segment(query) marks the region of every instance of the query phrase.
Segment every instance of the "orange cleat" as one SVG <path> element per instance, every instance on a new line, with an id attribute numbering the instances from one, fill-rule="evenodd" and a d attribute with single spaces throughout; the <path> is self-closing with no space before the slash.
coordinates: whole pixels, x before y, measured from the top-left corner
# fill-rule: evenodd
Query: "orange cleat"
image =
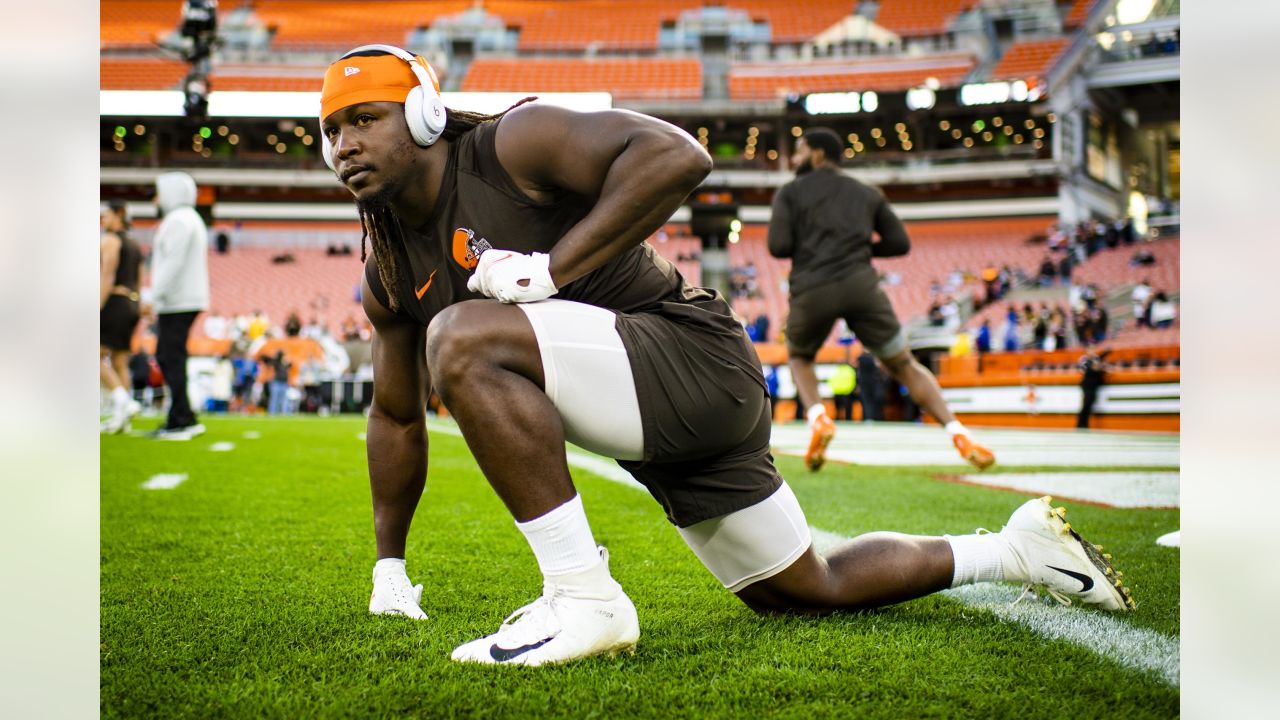
<path id="1" fill-rule="evenodd" d="M 980 470 L 984 470 L 995 463 L 995 456 L 989 449 L 979 444 L 969 437 L 962 434 L 956 434 L 952 436 L 954 445 L 964 459 Z"/>
<path id="2" fill-rule="evenodd" d="M 805 464 L 812 471 L 818 471 L 825 462 L 825 451 L 837 431 L 833 421 L 827 415 L 820 415 L 811 425 L 813 432 L 809 446 L 804 457 Z"/>

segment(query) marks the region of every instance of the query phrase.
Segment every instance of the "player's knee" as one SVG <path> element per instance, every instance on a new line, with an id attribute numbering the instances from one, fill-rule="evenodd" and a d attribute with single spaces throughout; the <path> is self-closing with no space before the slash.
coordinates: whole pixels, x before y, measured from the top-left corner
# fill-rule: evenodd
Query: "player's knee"
<path id="1" fill-rule="evenodd" d="M 477 356 L 481 347 L 483 330 L 480 325 L 469 320 L 468 313 L 462 305 L 453 305 L 440 312 L 431 322 L 427 330 L 426 343 L 427 357 L 433 380 L 441 394 L 445 395 L 451 387 L 465 379 L 467 373 L 476 366 Z"/>
<path id="2" fill-rule="evenodd" d="M 909 351 L 905 350 L 897 354 L 887 358 L 881 358 L 881 362 L 890 373 L 896 378 L 902 377 L 900 376 L 909 370 L 915 362 L 914 358 Z"/>

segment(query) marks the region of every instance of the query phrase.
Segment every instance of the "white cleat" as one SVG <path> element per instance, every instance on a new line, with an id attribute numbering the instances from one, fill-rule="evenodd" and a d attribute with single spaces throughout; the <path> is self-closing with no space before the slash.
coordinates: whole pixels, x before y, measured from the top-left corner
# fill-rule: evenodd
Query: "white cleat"
<path id="1" fill-rule="evenodd" d="M 391 572 L 379 574 L 375 569 L 374 578 L 374 585 L 369 604 L 369 613 L 376 615 L 397 615 L 425 621 L 428 617 L 420 606 L 423 584 L 413 585 L 404 572 Z"/>
<path id="2" fill-rule="evenodd" d="M 608 579 L 612 587 L 608 598 L 587 598 L 566 596 L 564 588 L 549 581 L 544 582 L 543 596 L 511 614 L 495 634 L 480 638 L 457 647 L 451 656 L 454 661 L 479 663 L 536 666 L 561 663 L 598 655 L 613 656 L 621 652 L 633 652 L 640 634 L 636 609 L 618 583 Z M 601 547 L 602 554 L 607 574 L 607 554 Z"/>
<path id="3" fill-rule="evenodd" d="M 1072 605 L 1072 600 L 1114 611 L 1136 610 L 1136 604 L 1111 563 L 1110 556 L 1101 553 L 1101 547 L 1089 544 L 1064 520 L 1066 508 L 1052 508 L 1049 495 L 1025 503 L 1014 512 L 1000 534 L 1004 537 L 1025 568 L 1024 580 L 1027 588 L 1042 587 L 1051 596 L 1064 605 Z"/>

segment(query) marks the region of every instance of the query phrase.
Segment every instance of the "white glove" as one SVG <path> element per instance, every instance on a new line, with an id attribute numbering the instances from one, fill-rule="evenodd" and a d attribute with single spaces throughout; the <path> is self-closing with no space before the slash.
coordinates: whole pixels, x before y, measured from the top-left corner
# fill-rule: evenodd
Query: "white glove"
<path id="1" fill-rule="evenodd" d="M 558 291 L 549 273 L 549 255 L 544 253 L 523 254 L 507 250 L 490 249 L 481 254 L 474 272 L 467 282 L 468 290 L 477 292 L 505 303 L 522 303 L 539 301 L 555 295 Z"/>

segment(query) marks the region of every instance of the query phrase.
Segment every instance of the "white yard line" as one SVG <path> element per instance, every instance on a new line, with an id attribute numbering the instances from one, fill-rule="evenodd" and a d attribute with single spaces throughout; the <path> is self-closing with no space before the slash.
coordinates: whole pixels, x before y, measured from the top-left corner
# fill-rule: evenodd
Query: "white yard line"
<path id="1" fill-rule="evenodd" d="M 154 490 L 167 489 L 173 489 L 188 479 L 187 473 L 167 473 L 154 475 L 140 486 L 144 489 Z"/>
<path id="2" fill-rule="evenodd" d="M 210 445 L 209 450 L 213 452 L 229 452 L 235 449 L 235 444 L 231 442 L 227 442 L 217 442 Z"/>
<path id="3" fill-rule="evenodd" d="M 1161 535 L 1156 541 L 1159 546 L 1180 548 L 1180 530 Z"/>
<path id="4" fill-rule="evenodd" d="M 991 613 L 1003 620 L 1020 624 L 1037 634 L 1052 640 L 1068 642 L 1125 666 L 1154 674 L 1165 682 L 1176 687 L 1180 681 L 1180 654 L 1178 640 L 1148 629 L 1134 627 L 1113 616 L 1079 609 L 1045 604 L 1028 599 L 1013 605 L 1020 592 L 1017 588 L 1001 584 L 984 584 L 945 591 L 942 596 Z M 567 457 L 570 464 L 609 480 L 635 488 L 643 488 L 631 475 L 610 460 L 570 450 Z M 815 548 L 822 551 L 848 540 L 848 536 L 811 527 Z M 430 430 L 453 435 L 461 435 L 455 426 L 437 421 L 428 423 Z"/>
<path id="5" fill-rule="evenodd" d="M 1038 466 L 1086 467 L 1093 466 L 1131 466 L 1176 467 L 1180 464 L 1178 435 L 1172 435 L 1089 431 L 1085 432 L 1062 431 L 991 429 L 976 427 L 971 429 L 977 439 L 991 448 L 997 456 L 997 467 Z M 946 433 L 937 426 L 900 423 L 842 423 L 837 424 L 837 435 L 827 451 L 828 459 L 865 465 L 963 465 Z M 811 433 L 804 423 L 774 424 L 771 442 L 777 454 L 803 455 Z"/>
<path id="6" fill-rule="evenodd" d="M 1179 486 L 1179 472 L 1070 472 L 1066 473 L 1013 473 L 971 474 L 960 476 L 961 481 L 971 484 L 1013 490 L 1034 495 L 1052 495 L 1058 498 L 1123 508 L 1161 508 L 1180 507 Z"/>

